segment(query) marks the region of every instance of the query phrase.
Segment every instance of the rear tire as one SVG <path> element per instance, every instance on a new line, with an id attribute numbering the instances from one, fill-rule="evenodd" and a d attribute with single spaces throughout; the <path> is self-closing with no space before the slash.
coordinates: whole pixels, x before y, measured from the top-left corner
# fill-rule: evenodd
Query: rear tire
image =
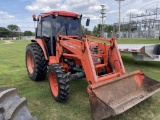
<path id="1" fill-rule="evenodd" d="M 157 51 L 157 55 L 160 55 L 160 45 L 158 45 Z"/>
<path id="2" fill-rule="evenodd" d="M 64 71 L 63 67 L 58 64 L 52 64 L 49 68 L 49 78 L 48 76 L 49 80 L 49 83 L 51 92 L 54 98 L 57 102 L 64 102 L 68 99 L 69 93 L 69 80 L 68 78 L 64 78 L 65 74 L 65 69 Z"/>
<path id="3" fill-rule="evenodd" d="M 39 43 L 34 42 L 30 44 L 26 47 L 26 66 L 29 78 L 34 81 L 44 80 L 46 78 L 47 70 L 47 60 L 46 62 L 44 54 L 41 48 L 38 44 Z"/>
<path id="4" fill-rule="evenodd" d="M 4 88 L 0 88 L 0 120 L 37 120 L 37 118 L 36 117 L 32 117 L 28 109 L 27 104 L 26 98 L 20 98 L 15 88 L 10 89 Z"/>

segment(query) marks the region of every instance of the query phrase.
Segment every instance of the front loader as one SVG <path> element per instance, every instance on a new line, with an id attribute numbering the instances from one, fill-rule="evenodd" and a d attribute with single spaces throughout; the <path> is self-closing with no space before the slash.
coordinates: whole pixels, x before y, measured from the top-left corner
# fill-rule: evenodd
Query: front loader
<path id="1" fill-rule="evenodd" d="M 81 20 L 82 16 L 75 13 L 63 11 L 52 11 L 52 12 L 40 14 L 37 18 L 33 14 L 33 20 L 37 22 L 36 34 L 36 38 L 26 47 L 26 65 L 29 77 L 32 81 L 37 81 L 45 79 L 47 72 L 47 65 L 48 67 L 48 76 L 51 93 L 57 102 L 64 102 L 68 99 L 69 93 L 69 83 L 73 80 L 85 77 L 88 83 L 87 91 L 89 96 L 89 98 L 92 114 L 93 119 L 97 120 L 106 118 L 120 114 L 137 104 L 149 97 L 160 90 L 160 82 L 152 79 L 146 76 L 142 71 L 138 70 L 131 73 L 126 73 L 124 67 L 117 44 L 114 38 L 110 39 L 98 38 L 91 36 L 83 36 L 81 29 Z M 89 23 L 89 19 L 87 19 L 87 26 Z"/>

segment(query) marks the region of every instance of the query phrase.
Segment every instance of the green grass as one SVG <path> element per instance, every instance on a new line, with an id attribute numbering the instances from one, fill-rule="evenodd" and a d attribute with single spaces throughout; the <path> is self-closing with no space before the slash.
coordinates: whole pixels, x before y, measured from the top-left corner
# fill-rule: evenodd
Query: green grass
<path id="1" fill-rule="evenodd" d="M 121 38 L 123 39 L 117 40 L 119 44 L 153 44 L 160 43 L 160 40 L 157 39 L 159 38 L 155 39 L 130 39 L 124 38 L 126 39 Z"/>
<path id="2" fill-rule="evenodd" d="M 160 40 L 156 39 L 135 39 L 131 38 L 133 39 L 126 38 L 122 38 L 119 40 L 120 39 L 116 39 L 118 44 L 153 44 L 160 43 Z M 97 40 L 90 38 L 90 40 L 91 40 L 95 41 L 94 40 L 99 42 L 103 42 L 105 41 Z M 109 39 L 110 39 L 110 38 L 109 37 Z M 107 43 L 108 43 L 108 42 L 107 41 Z"/>
<path id="3" fill-rule="evenodd" d="M 62 104 L 55 102 L 50 92 L 47 77 L 45 81 L 39 82 L 34 82 L 29 79 L 26 71 L 25 64 L 25 47 L 31 41 L 16 41 L 12 44 L 4 44 L 0 40 L 0 87 L 15 87 L 18 91 L 21 96 L 25 96 L 28 101 L 28 105 L 33 115 L 38 117 L 38 120 L 91 120 L 91 116 L 90 109 L 87 92 L 86 90 L 87 84 L 86 80 L 82 79 L 71 82 L 70 87 L 70 96 L 67 102 Z M 160 92 L 159 92 L 131 109 L 118 116 L 107 119 L 106 120 L 160 120 Z M 134 60 L 130 54 L 122 54 L 122 58 L 127 72 L 130 72 L 139 69 L 143 70 L 145 74 L 154 79 L 160 80 L 160 62 L 138 62 Z M 158 44 L 158 40 L 122 40 L 118 43 L 134 43 L 134 41 L 137 43 L 153 43 L 153 41 Z"/>

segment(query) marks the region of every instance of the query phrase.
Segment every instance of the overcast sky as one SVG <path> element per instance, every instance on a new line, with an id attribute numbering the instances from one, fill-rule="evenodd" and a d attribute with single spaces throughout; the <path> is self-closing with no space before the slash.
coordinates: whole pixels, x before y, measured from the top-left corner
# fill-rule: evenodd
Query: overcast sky
<path id="1" fill-rule="evenodd" d="M 34 25 L 31 17 L 33 13 L 37 15 L 40 13 L 48 12 L 54 10 L 63 10 L 75 12 L 91 18 L 91 23 L 89 27 L 88 27 L 90 30 L 94 28 L 92 27 L 100 22 L 100 5 L 103 4 L 106 6 L 106 14 L 105 23 L 108 24 L 112 24 L 118 21 L 118 2 L 114 0 L 0 0 L 0 27 L 5 27 L 9 24 L 15 24 L 19 25 L 22 31 L 26 30 L 30 30 L 34 31 Z M 120 18 L 126 22 L 129 20 L 129 15 L 130 13 L 135 15 L 138 14 L 145 13 L 147 9 L 148 14 L 150 12 L 154 12 L 157 6 L 160 8 L 160 4 L 160 0 L 126 0 L 121 2 L 122 11 L 121 9 L 122 17 Z M 85 19 L 82 22 L 84 25 L 85 21 L 84 23 Z M 158 10 L 160 13 L 160 9 Z M 156 16 L 152 16 L 153 18 Z M 160 14 L 159 17 L 160 19 Z"/>

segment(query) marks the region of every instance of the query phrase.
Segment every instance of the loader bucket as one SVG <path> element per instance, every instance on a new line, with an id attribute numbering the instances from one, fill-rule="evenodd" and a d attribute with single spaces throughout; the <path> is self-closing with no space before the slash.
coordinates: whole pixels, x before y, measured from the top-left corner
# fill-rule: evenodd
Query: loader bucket
<path id="1" fill-rule="evenodd" d="M 93 84 L 89 86 L 88 87 L 89 98 L 91 107 L 92 116 L 94 120 L 98 120 L 107 118 L 111 116 L 115 116 L 122 113 L 132 107 L 151 96 L 155 93 L 159 91 L 160 91 L 160 82 L 159 82 L 144 75 L 142 71 L 139 70 L 128 74 L 127 74 L 108 80 L 98 83 Z"/>

